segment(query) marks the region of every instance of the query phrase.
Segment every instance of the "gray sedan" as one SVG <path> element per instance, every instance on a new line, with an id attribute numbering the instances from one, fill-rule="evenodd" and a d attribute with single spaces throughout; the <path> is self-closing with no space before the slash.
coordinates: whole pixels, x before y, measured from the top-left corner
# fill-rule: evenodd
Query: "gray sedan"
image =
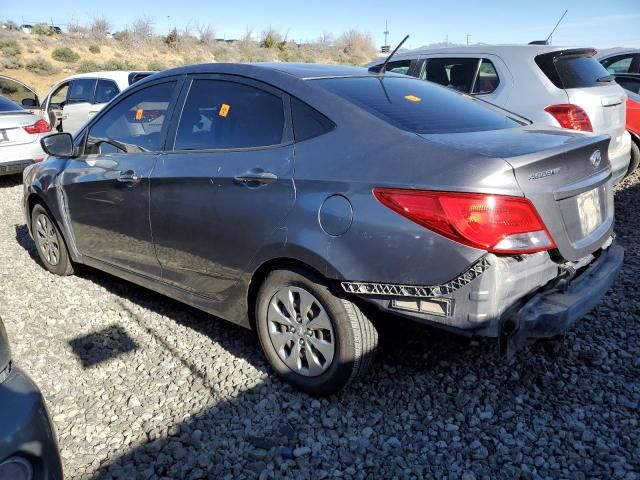
<path id="1" fill-rule="evenodd" d="M 24 210 L 43 265 L 55 274 L 70 275 L 78 263 L 95 267 L 257 331 L 258 339 L 273 369 L 294 385 L 315 395 L 335 392 L 362 376 L 371 364 L 379 337 L 371 318 L 377 310 L 458 332 L 499 338 L 506 353 L 513 353 L 531 339 L 561 333 L 598 303 L 622 267 L 623 251 L 613 240 L 612 168 L 607 156 L 609 137 L 550 128 L 538 130 L 519 118 L 441 86 L 395 74 L 371 74 L 366 69 L 320 65 L 274 64 L 247 65 L 211 64 L 164 71 L 135 84 L 104 109 L 73 137 L 63 133 L 49 136 L 41 142 L 51 158 L 25 171 Z"/>

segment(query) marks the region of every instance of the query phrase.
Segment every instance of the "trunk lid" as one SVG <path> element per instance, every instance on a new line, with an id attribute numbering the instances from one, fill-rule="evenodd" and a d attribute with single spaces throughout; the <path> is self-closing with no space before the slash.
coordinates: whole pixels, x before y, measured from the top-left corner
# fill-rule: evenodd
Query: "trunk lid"
<path id="1" fill-rule="evenodd" d="M 612 231 L 614 215 L 611 170 L 608 155 L 609 136 L 588 134 L 563 130 L 540 130 L 530 127 L 516 129 L 493 131 L 490 136 L 485 132 L 453 134 L 423 135 L 425 139 L 457 149 L 494 158 L 501 158 L 510 165 L 524 196 L 531 200 L 552 236 L 562 257 L 568 260 L 578 260 L 597 250 L 606 242 Z"/>
<path id="2" fill-rule="evenodd" d="M 11 112 L 0 113 L 0 147 L 17 145 L 31 143 L 40 137 L 36 134 L 30 134 L 25 131 L 23 127 L 33 124 L 41 118 L 31 113 L 25 111 L 13 113 Z"/>

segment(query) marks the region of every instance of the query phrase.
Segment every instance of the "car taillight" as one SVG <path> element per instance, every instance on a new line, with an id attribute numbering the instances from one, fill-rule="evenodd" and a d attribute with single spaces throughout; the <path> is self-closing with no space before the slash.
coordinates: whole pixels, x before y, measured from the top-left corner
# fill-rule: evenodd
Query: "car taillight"
<path id="1" fill-rule="evenodd" d="M 544 110 L 555 118 L 559 123 L 562 128 L 591 132 L 593 131 L 591 122 L 586 112 L 579 106 L 572 104 L 558 104 L 547 106 Z"/>
<path id="2" fill-rule="evenodd" d="M 501 195 L 426 191 L 418 190 L 375 188 L 374 196 L 384 205 L 412 221 L 446 237 L 469 246 L 495 253 L 514 254 L 532 253 L 552 249 L 556 247 L 550 234 L 531 202 L 527 198 Z"/>
<path id="3" fill-rule="evenodd" d="M 45 120 L 41 119 L 30 125 L 22 127 L 27 133 L 32 134 L 45 133 L 51 131 L 50 126 Z"/>

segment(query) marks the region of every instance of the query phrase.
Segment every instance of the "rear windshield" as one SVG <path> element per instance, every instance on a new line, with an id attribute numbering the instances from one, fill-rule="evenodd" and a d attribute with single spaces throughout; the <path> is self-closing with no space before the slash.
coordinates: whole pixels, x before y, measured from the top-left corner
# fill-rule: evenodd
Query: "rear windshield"
<path id="1" fill-rule="evenodd" d="M 508 117 L 503 111 L 492 108 L 476 100 L 443 87 L 415 79 L 398 77 L 371 76 L 367 77 L 340 78 L 309 80 L 315 85 L 325 89 L 343 98 L 395 126 L 407 131 L 425 134 L 485 131 L 512 128 L 523 125 Z"/>
<path id="2" fill-rule="evenodd" d="M 0 96 L 0 112 L 11 112 L 20 111 L 24 110 L 24 109 L 12 101 L 4 97 Z"/>
<path id="3" fill-rule="evenodd" d="M 535 60 L 538 65 L 548 78 L 559 88 L 567 89 L 576 88 L 585 88 L 601 86 L 607 81 L 613 81 L 607 70 L 588 52 L 582 52 L 575 54 L 567 54 L 564 52 L 553 52 L 537 56 Z"/>

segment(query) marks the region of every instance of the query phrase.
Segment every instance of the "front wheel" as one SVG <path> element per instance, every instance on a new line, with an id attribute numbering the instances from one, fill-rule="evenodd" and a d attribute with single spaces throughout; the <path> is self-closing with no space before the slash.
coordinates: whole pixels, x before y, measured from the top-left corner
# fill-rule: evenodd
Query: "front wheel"
<path id="1" fill-rule="evenodd" d="M 256 305 L 256 328 L 263 351 L 274 370 L 287 381 L 305 392 L 316 395 L 328 395 L 340 390 L 361 378 L 371 365 L 376 351 L 378 340 L 376 328 L 353 302 L 334 296 L 326 285 L 314 276 L 297 269 L 283 269 L 271 272 L 265 280 L 258 293 Z"/>
<path id="2" fill-rule="evenodd" d="M 63 238 L 55 222 L 44 207 L 37 203 L 32 210 L 31 219 L 31 229 L 36 245 L 39 256 L 46 269 L 55 274 L 65 276 L 73 273 L 73 266 L 71 261 Z"/>

